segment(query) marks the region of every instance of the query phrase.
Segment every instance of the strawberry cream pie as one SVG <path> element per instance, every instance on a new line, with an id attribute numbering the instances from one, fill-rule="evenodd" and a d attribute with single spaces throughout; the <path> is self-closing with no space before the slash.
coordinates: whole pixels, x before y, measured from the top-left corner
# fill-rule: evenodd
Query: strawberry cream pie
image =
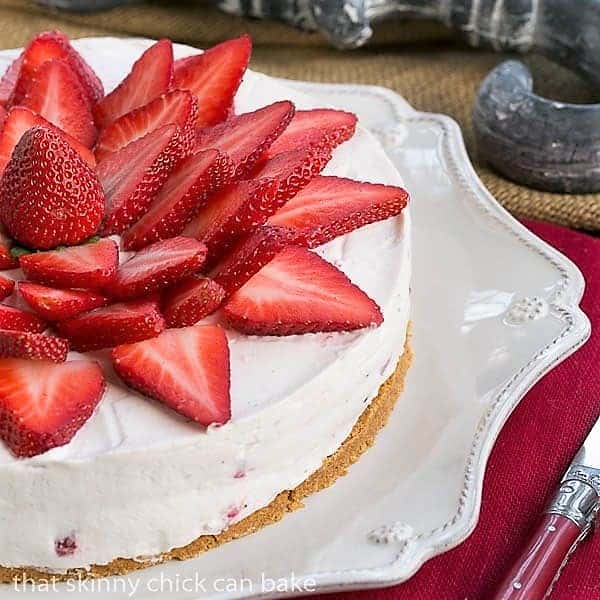
<path id="1" fill-rule="evenodd" d="M 408 199 L 398 174 L 374 139 L 349 112 L 316 106 L 308 97 L 247 69 L 252 47 L 248 37 L 227 41 L 200 54 L 160 41 L 97 39 L 71 43 L 63 33 L 43 31 L 9 61 L 0 88 L 0 583 L 24 576 L 115 575 L 171 558 L 187 558 L 277 520 L 304 496 L 330 484 L 371 443 L 399 395 L 410 357 L 407 341 L 411 265 Z"/>

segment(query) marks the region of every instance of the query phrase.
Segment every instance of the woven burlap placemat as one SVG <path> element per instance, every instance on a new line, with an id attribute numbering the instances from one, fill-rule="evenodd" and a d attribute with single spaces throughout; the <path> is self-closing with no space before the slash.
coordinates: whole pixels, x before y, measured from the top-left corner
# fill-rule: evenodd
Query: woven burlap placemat
<path id="1" fill-rule="evenodd" d="M 484 75 L 505 56 L 469 49 L 442 27 L 426 22 L 389 22 L 378 28 L 374 41 L 366 48 L 351 52 L 341 52 L 327 47 L 317 34 L 305 34 L 280 24 L 228 16 L 199 1 L 176 2 L 168 0 L 145 2 L 98 13 L 82 15 L 46 10 L 27 0 L 0 0 L 0 46 L 6 48 L 21 46 L 37 30 L 60 27 L 73 37 L 96 35 L 136 35 L 156 38 L 166 36 L 181 42 L 202 47 L 247 31 L 253 36 L 256 45 L 251 67 L 269 74 L 303 80 L 372 84 L 388 87 L 400 93 L 417 109 L 448 114 L 458 121 L 463 130 L 467 145 L 480 176 L 495 197 L 516 216 L 543 219 L 573 227 L 594 230 L 600 230 L 600 194 L 570 195 L 544 193 L 521 186 L 496 175 L 478 158 L 470 118 L 474 95 Z M 537 88 L 543 94 L 565 101 L 588 102 L 595 100 L 592 91 L 572 74 L 539 58 L 527 58 L 535 76 Z"/>

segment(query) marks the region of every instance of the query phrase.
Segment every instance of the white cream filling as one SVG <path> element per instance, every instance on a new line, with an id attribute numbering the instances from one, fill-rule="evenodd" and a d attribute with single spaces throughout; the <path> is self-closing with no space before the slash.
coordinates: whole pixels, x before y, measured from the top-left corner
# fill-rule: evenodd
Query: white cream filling
<path id="1" fill-rule="evenodd" d="M 361 228 L 318 249 L 318 253 L 341 269 L 381 306 L 385 321 L 379 328 L 355 332 L 269 338 L 248 337 L 229 331 L 231 355 L 232 421 L 221 427 L 200 428 L 153 401 L 147 400 L 121 384 L 110 368 L 105 351 L 93 354 L 105 364 L 109 385 L 100 407 L 71 443 L 29 460 L 15 459 L 0 442 L 0 566 L 33 566 L 55 572 L 109 562 L 116 557 L 153 556 L 189 543 L 200 535 L 217 533 L 269 503 L 279 492 L 298 486 L 338 448 L 381 385 L 391 375 L 403 350 L 409 316 L 410 252 L 410 217 L 407 209 L 401 217 Z M 401 184 L 401 179 L 377 142 L 362 128 L 355 137 L 337 150 L 325 173 L 380 183 Z M 140 53 L 139 40 L 82 40 L 77 46 L 111 88 Z M 300 109 L 316 106 L 308 98 L 264 76 L 249 72 L 236 98 L 236 111 L 244 113 L 279 99 L 291 98 Z M 78 547 L 72 555 L 58 556 L 54 542 L 69 536 L 74 538 Z"/>

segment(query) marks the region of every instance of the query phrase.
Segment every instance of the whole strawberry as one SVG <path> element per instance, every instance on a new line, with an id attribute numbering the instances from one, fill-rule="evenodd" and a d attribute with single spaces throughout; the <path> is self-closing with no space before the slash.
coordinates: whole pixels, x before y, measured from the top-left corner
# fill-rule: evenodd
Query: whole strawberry
<path id="1" fill-rule="evenodd" d="M 12 237 L 25 246 L 36 249 L 49 249 L 61 245 L 75 245 L 92 236 L 96 231 L 102 218 L 104 209 L 104 197 L 102 188 L 95 174 L 80 156 L 58 132 L 42 127 L 33 127 L 24 134 L 15 148 L 0 183 L 0 219 Z"/>

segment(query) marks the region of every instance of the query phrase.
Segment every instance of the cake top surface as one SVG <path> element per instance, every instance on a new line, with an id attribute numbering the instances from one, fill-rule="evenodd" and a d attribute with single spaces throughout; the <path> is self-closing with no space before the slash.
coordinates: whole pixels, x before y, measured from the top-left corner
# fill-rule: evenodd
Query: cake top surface
<path id="1" fill-rule="evenodd" d="M 148 400 L 124 385 L 113 371 L 107 351 L 89 353 L 103 365 L 108 384 L 106 393 L 95 413 L 71 442 L 25 462 L 38 463 L 89 459 L 97 455 L 137 451 L 153 446 L 243 442 L 254 430 L 259 435 L 264 413 L 278 410 L 278 406 L 302 396 L 308 390 L 313 394 L 326 394 L 330 377 L 340 377 L 340 371 L 331 367 L 341 361 L 351 370 L 355 356 L 365 356 L 365 350 L 378 344 L 378 330 L 369 328 L 352 332 L 321 333 L 280 337 L 254 337 L 227 329 L 231 358 L 231 421 L 222 426 L 212 426 L 202 429 L 157 402 Z M 384 318 L 395 302 L 401 279 L 408 276 L 400 261 L 409 259 L 405 248 L 409 218 L 406 211 L 398 217 L 369 225 L 334 240 L 316 249 L 317 253 L 339 269 L 380 305 Z M 376 140 L 360 124 L 354 137 L 337 148 L 323 174 L 376 183 L 402 185 L 401 178 Z M 127 40 L 112 38 L 76 40 L 73 44 L 95 70 L 108 92 L 125 76 L 142 50 L 153 42 L 145 40 Z M 292 100 L 298 109 L 319 108 L 319 102 L 272 78 L 248 70 L 234 102 L 236 114 L 247 113 L 279 100 Z M 0 443 L 0 465 L 19 461 Z M 0 71 L 17 54 L 9 50 L 0 54 Z M 175 56 L 180 57 L 195 53 L 191 47 L 174 45 Z M 207 318 L 207 322 L 220 322 L 221 316 L 217 313 Z M 124 252 L 121 261 L 129 256 Z"/>

